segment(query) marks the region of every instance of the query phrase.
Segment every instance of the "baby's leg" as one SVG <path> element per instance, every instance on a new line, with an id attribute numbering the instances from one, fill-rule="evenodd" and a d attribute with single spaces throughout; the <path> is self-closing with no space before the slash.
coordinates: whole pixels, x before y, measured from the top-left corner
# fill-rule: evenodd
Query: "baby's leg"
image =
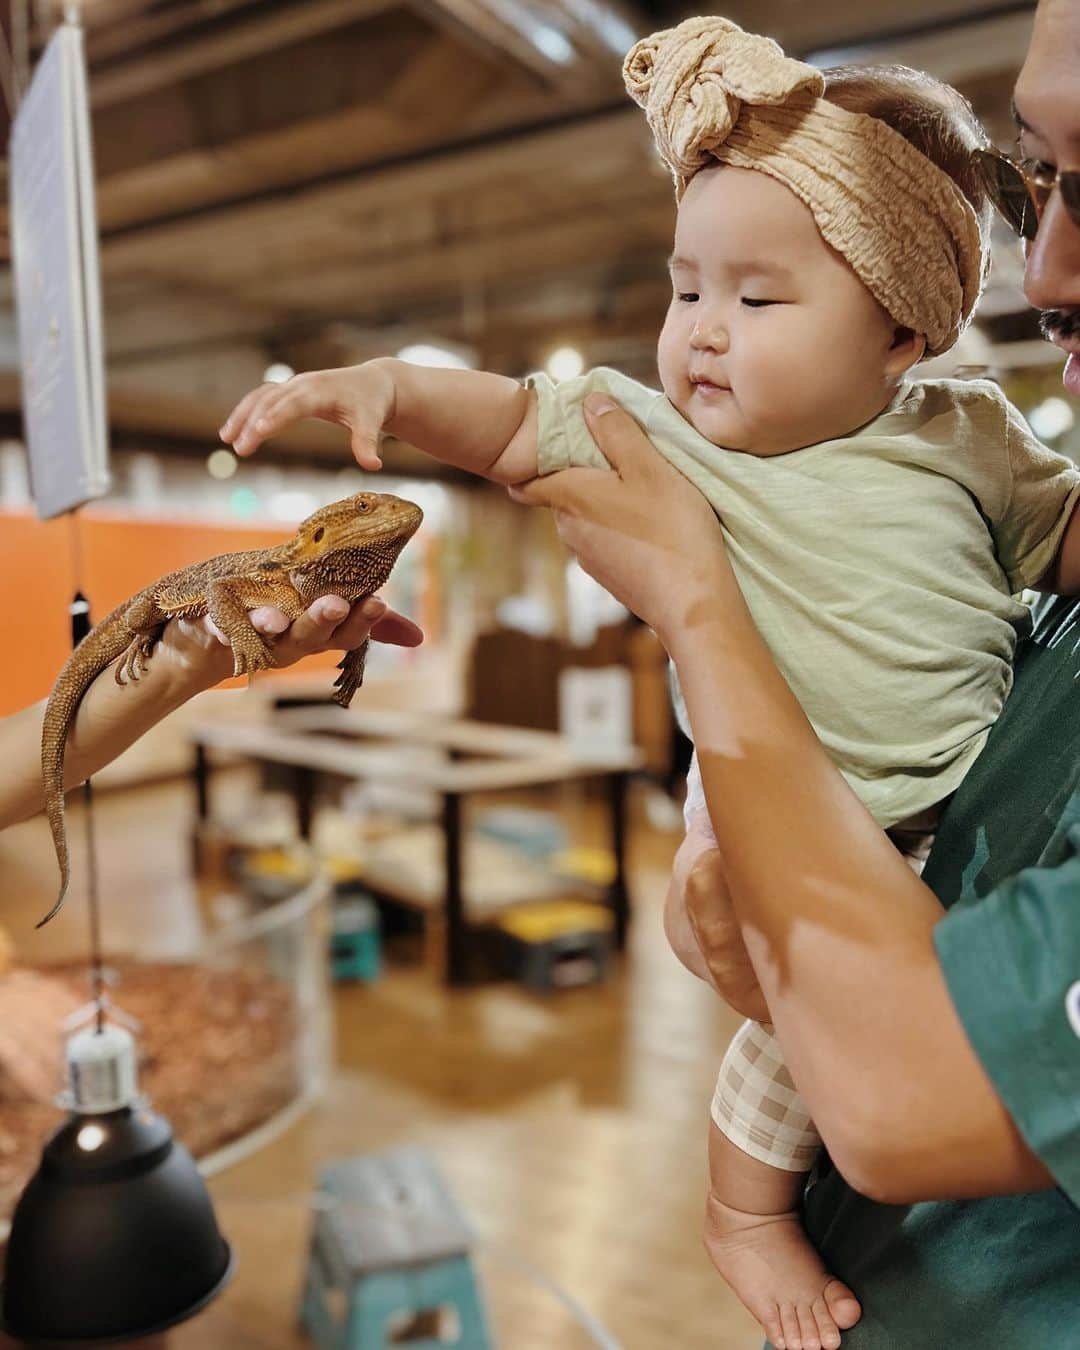
<path id="1" fill-rule="evenodd" d="M 714 1265 L 766 1331 L 776 1350 L 834 1350 L 841 1345 L 840 1331 L 853 1326 L 862 1311 L 850 1289 L 830 1275 L 802 1227 L 797 1207 L 807 1171 L 817 1149 L 817 1137 L 783 1062 L 771 1030 L 748 1021 L 733 1040 L 718 1080 L 709 1140 L 710 1188 L 706 1211 L 705 1246 Z"/>

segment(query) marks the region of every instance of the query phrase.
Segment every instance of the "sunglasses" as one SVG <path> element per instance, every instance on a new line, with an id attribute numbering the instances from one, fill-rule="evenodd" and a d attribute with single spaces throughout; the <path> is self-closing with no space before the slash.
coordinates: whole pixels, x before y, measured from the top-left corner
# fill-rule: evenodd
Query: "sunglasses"
<path id="1" fill-rule="evenodd" d="M 1016 162 L 996 151 L 976 150 L 973 159 L 991 200 L 1009 227 L 1023 239 L 1030 241 L 1035 238 L 1043 212 L 1055 187 L 1059 189 L 1063 204 L 1073 224 L 1080 228 L 1080 170 L 1057 172 L 1028 160 Z"/>

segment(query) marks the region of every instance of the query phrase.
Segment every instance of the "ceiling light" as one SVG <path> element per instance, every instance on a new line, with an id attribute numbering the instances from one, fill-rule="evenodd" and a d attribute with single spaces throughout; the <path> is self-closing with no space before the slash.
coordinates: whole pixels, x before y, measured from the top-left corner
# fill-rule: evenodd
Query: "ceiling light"
<path id="1" fill-rule="evenodd" d="M 551 353 L 546 362 L 546 370 L 553 380 L 560 381 L 574 378 L 580 375 L 584 368 L 584 357 L 575 347 L 565 346 L 557 349 Z"/>
<path id="2" fill-rule="evenodd" d="M 215 479 L 224 480 L 234 476 L 238 468 L 238 461 L 233 452 L 227 449 L 219 448 L 211 452 L 206 461 L 206 467 L 209 474 Z"/>
<path id="3" fill-rule="evenodd" d="M 281 383 L 285 382 L 293 377 L 295 373 L 294 369 L 286 363 L 280 362 L 274 362 L 267 367 L 263 374 L 263 382 Z"/>
<path id="4" fill-rule="evenodd" d="M 534 47 L 550 60 L 560 65 L 567 65 L 574 61 L 576 53 L 572 44 L 559 30 L 548 24 L 539 24 L 529 30 L 529 37 Z"/>
<path id="5" fill-rule="evenodd" d="M 1026 417 L 1033 432 L 1042 440 L 1054 440 L 1072 428 L 1075 422 L 1075 415 L 1070 404 L 1060 397 L 1052 396 L 1033 407 Z"/>
<path id="6" fill-rule="evenodd" d="M 463 352 L 436 343 L 416 343 L 404 346 L 397 353 L 398 359 L 414 365 L 439 368 L 470 369 L 472 365 Z"/>

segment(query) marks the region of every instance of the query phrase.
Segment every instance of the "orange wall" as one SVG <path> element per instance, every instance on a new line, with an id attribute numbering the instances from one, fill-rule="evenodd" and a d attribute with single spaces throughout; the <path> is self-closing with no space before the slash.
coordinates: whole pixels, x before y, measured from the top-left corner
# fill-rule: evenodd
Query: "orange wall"
<path id="1" fill-rule="evenodd" d="M 112 608 L 165 573 L 220 553 L 270 546 L 290 536 L 288 529 L 254 525 L 219 525 L 122 517 L 88 510 L 71 517 L 41 523 L 34 514 L 0 511 L 0 611 L 3 635 L 0 662 L 0 716 L 46 696 L 70 651 L 70 621 L 66 610 L 76 586 L 75 553 L 81 554 L 81 584 L 92 605 L 92 619 L 100 619 Z M 328 653 L 311 661 L 332 668 L 336 659 Z"/>

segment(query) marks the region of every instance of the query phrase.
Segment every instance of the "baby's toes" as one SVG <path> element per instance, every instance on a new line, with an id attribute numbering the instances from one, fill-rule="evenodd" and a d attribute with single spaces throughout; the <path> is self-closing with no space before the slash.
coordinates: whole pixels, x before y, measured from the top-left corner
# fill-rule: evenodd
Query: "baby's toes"
<path id="1" fill-rule="evenodd" d="M 840 1280 L 833 1278 L 825 1285 L 823 1296 L 829 1312 L 839 1329 L 844 1330 L 854 1326 L 861 1316 L 861 1305 L 851 1290 Z"/>
<path id="2" fill-rule="evenodd" d="M 780 1317 L 779 1308 L 774 1304 L 771 1312 L 764 1315 L 760 1320 L 769 1342 L 773 1350 L 787 1350 Z"/>
<path id="3" fill-rule="evenodd" d="M 784 1342 L 787 1350 L 803 1350 L 802 1340 L 797 1313 L 794 1304 L 780 1304 L 780 1318 Z"/>
<path id="4" fill-rule="evenodd" d="M 802 1345 L 802 1350 L 821 1350 L 821 1344 L 817 1322 L 811 1307 L 806 1304 L 800 1304 L 795 1306 L 798 1320 Z"/>
<path id="5" fill-rule="evenodd" d="M 835 1322 L 823 1297 L 814 1300 L 811 1311 L 817 1326 L 818 1335 L 820 1340 L 821 1350 L 839 1350 L 841 1343 L 840 1331 Z"/>

